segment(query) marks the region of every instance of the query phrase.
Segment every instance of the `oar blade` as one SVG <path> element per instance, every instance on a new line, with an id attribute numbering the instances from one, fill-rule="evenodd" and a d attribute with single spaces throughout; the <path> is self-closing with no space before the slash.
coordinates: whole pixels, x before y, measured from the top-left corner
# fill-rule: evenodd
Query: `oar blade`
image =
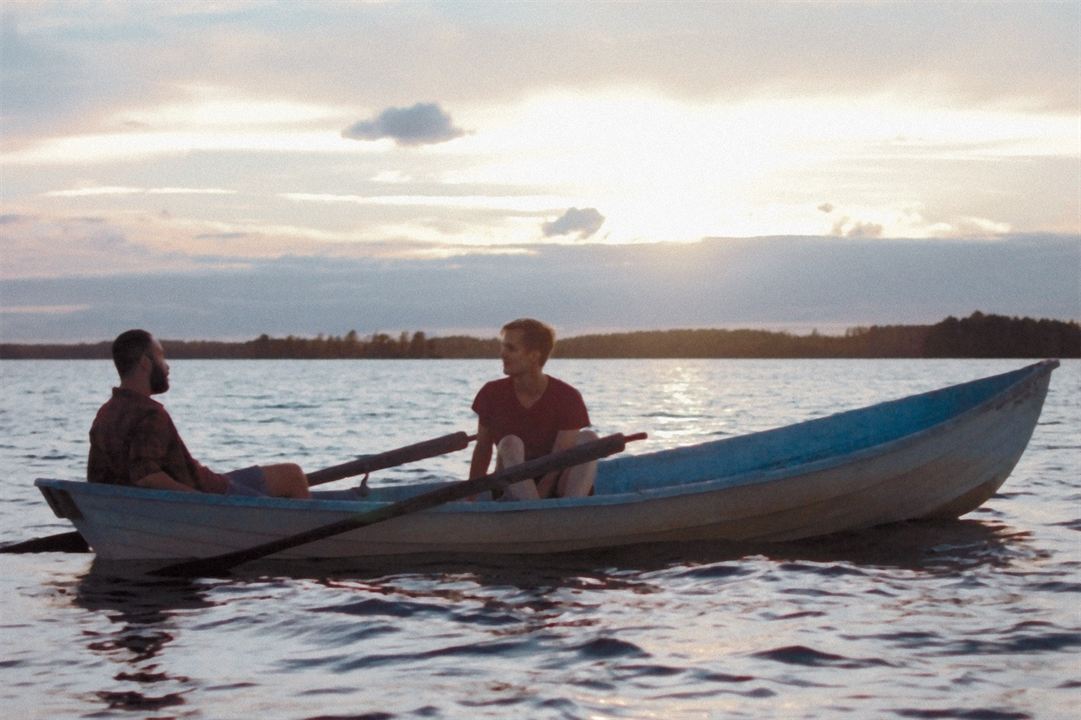
<path id="1" fill-rule="evenodd" d="M 90 552 L 90 546 L 78 531 L 71 531 L 32 539 L 0 547 L 0 553 L 11 553 L 15 554 L 28 553 L 63 552 L 68 553 L 85 553 Z"/>

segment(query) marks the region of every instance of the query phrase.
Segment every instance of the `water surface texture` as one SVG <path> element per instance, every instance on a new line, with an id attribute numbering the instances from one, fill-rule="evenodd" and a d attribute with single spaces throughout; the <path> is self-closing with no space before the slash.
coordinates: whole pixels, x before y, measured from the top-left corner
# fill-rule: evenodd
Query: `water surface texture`
<path id="1" fill-rule="evenodd" d="M 9 718 L 38 718 L 979 718 L 1072 718 L 1081 693 L 1081 363 L 1070 360 L 1055 372 L 1040 424 L 1022 460 L 998 495 L 961 521 L 900 525 L 809 542 L 752 547 L 710 545 L 500 561 L 325 567 L 247 568 L 225 579 L 167 580 L 128 575 L 94 565 L 92 555 L 0 555 L 0 704 Z M 193 453 L 214 469 L 293 459 L 310 470 L 476 425 L 468 406 L 481 382 L 499 375 L 494 361 L 175 361 L 166 403 Z M 634 453 L 765 429 L 1016 368 L 1022 361 L 555 361 L 548 370 L 582 389 L 599 433 L 648 431 Z M 35 477 L 83 478 L 90 420 L 116 380 L 109 362 L 0 362 L 0 543 L 66 530 L 31 485 Z M 370 483 L 395 484 L 466 475 L 469 453 L 465 451 L 372 475 Z"/>

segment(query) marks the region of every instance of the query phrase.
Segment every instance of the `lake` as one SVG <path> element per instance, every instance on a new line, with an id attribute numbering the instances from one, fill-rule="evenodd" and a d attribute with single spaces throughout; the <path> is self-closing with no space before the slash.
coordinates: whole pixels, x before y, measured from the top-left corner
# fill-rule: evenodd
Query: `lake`
<path id="1" fill-rule="evenodd" d="M 166 580 L 103 571 L 88 554 L 1 555 L 0 704 L 12 718 L 737 718 L 1073 718 L 1081 687 L 1081 362 L 1068 360 L 1055 372 L 1041 419 L 1027 451 L 999 494 L 960 521 L 898 525 L 813 541 L 758 547 L 709 546 L 464 564 L 376 565 L 315 572 L 240 572 L 226 579 Z M 426 361 L 172 361 L 172 390 L 162 398 L 195 457 L 221 471 L 257 462 L 297 461 L 308 471 L 458 430 L 474 430 L 471 398 L 483 382 L 499 376 L 498 360 Z M 636 453 L 765 429 L 1021 367 L 1016 360 L 555 360 L 547 370 L 581 389 L 599 433 L 647 431 L 650 438 L 627 448 Z M 97 361 L 0 361 L 0 544 L 66 530 L 31 484 L 37 477 L 84 478 L 89 424 L 117 379 L 110 363 Z M 469 452 L 464 451 L 371 475 L 370 484 L 396 484 L 467 475 Z"/>

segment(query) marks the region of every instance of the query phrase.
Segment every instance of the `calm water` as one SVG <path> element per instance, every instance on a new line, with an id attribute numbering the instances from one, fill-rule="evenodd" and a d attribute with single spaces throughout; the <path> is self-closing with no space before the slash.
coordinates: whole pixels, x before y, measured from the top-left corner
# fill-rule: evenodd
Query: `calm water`
<path id="1" fill-rule="evenodd" d="M 89 555 L 0 555 L 0 707 L 12 718 L 891 718 L 1073 718 L 1081 693 L 1081 363 L 1072 360 L 1055 372 L 1041 422 L 1024 457 L 1000 495 L 962 521 L 886 528 L 839 538 L 773 547 L 699 547 L 632 556 L 615 553 L 515 563 L 246 572 L 226 580 L 149 580 L 95 568 Z M 196 457 L 221 470 L 255 461 L 297 460 L 309 470 L 475 425 L 468 406 L 479 383 L 498 374 L 497 361 L 308 362 L 175 361 L 166 403 Z M 1019 367 L 1018 361 L 554 361 L 549 372 L 581 387 L 600 433 L 648 431 L 651 439 L 631 447 L 632 453 L 762 429 Z M 37 477 L 82 478 L 89 421 L 115 380 L 108 362 L 0 362 L 0 543 L 65 530 L 30 484 Z M 468 451 L 373 475 L 371 483 L 403 483 L 467 473 Z"/>

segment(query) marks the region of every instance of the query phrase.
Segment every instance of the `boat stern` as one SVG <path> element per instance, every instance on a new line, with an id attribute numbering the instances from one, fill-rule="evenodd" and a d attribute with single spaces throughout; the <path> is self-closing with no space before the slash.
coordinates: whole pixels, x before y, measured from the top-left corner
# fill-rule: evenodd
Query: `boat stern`
<path id="1" fill-rule="evenodd" d="M 73 521 L 82 519 L 82 515 L 75 501 L 67 490 L 56 484 L 58 482 L 45 479 L 37 479 L 35 484 L 43 495 L 50 508 L 58 518 L 67 519 Z"/>

